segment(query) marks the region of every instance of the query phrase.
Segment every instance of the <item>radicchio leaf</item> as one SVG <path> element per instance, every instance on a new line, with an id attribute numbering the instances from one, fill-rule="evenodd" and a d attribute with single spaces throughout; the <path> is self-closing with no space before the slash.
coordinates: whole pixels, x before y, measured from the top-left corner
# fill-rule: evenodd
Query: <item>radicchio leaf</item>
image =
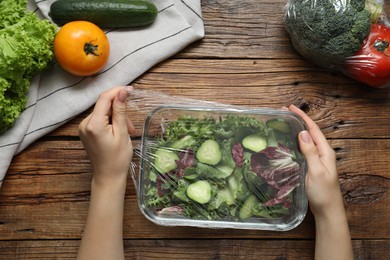
<path id="1" fill-rule="evenodd" d="M 162 187 L 164 180 L 162 176 L 160 174 L 157 179 L 156 184 L 158 192 L 159 197 L 162 197 L 164 194 L 165 193 Z"/>
<path id="2" fill-rule="evenodd" d="M 298 163 L 293 160 L 293 156 L 287 146 L 279 144 L 278 147 L 269 147 L 251 156 L 251 169 L 259 176 L 263 178 L 266 182 L 277 190 L 276 198 L 271 199 L 264 204 L 267 206 L 271 206 L 285 202 L 284 198 L 300 185 L 300 167 Z"/>
<path id="3" fill-rule="evenodd" d="M 184 210 L 183 209 L 182 207 L 178 206 L 172 206 L 161 209 L 156 213 L 161 216 L 161 215 L 168 216 L 173 216 L 182 215 Z"/>
<path id="4" fill-rule="evenodd" d="M 177 176 L 181 178 L 182 177 L 184 176 L 184 171 L 187 167 L 191 167 L 196 164 L 196 161 L 194 153 L 191 149 L 188 149 L 181 151 L 178 156 L 179 156 L 179 160 L 176 161 L 177 166 Z"/>
<path id="5" fill-rule="evenodd" d="M 237 143 L 232 146 L 231 154 L 232 152 L 232 157 L 237 167 L 242 167 L 244 163 L 244 151 L 243 147 L 241 143 Z"/>

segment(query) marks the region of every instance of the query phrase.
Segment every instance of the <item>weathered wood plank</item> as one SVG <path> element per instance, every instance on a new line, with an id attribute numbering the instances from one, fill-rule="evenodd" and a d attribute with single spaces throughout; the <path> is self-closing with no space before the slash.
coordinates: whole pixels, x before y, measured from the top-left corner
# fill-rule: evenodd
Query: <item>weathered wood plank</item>
<path id="1" fill-rule="evenodd" d="M 24 152 L 16 156 L 7 175 L 0 194 L 0 239 L 64 238 L 74 238 L 78 237 L 83 227 L 89 199 L 89 188 L 91 176 L 91 170 L 89 161 L 80 141 L 38 141 Z M 347 213 L 350 221 L 352 237 L 357 238 L 390 238 L 390 204 L 385 202 L 389 200 L 390 178 L 390 162 L 386 155 L 390 147 L 390 139 L 360 139 L 354 140 L 343 139 L 329 141 L 336 151 L 342 190 L 346 201 Z M 187 228 L 176 228 L 158 227 L 147 220 L 140 213 L 137 205 L 134 186 L 129 178 L 126 201 L 127 208 L 125 218 L 126 227 L 125 232 L 126 237 L 155 238 L 186 238 L 188 234 Z M 227 230 L 215 230 L 191 229 L 191 236 L 201 238 L 211 237 L 218 238 L 238 237 L 309 238 L 313 237 L 313 221 L 310 214 L 303 224 L 296 230 L 285 233 Z"/>
<path id="2" fill-rule="evenodd" d="M 153 258 L 160 259 L 160 256 L 166 256 L 170 259 L 194 259 L 194 253 L 198 259 L 273 259 L 314 259 L 314 241 L 304 241 L 296 240 L 292 241 L 284 240 L 280 240 L 276 243 L 272 241 L 262 239 L 260 240 L 198 240 L 194 241 L 184 240 L 160 240 L 148 241 L 128 240 L 125 242 L 126 254 L 130 259 L 149 259 Z M 388 253 L 389 240 L 357 240 L 353 242 L 354 253 L 356 260 L 365 259 L 387 259 Z"/>
<path id="3" fill-rule="evenodd" d="M 89 160 L 83 147 L 81 141 L 38 141 L 22 153 L 16 156 L 6 176 L 0 195 L 1 203 L 5 203 L 5 198 L 22 194 L 33 196 L 34 195 L 44 193 L 51 194 L 62 193 L 66 191 L 70 193 L 82 193 L 89 189 L 90 173 L 91 169 Z M 351 178 L 356 175 L 362 176 L 384 178 L 380 182 L 384 187 L 388 187 L 390 175 L 390 160 L 388 160 L 388 152 L 390 149 L 390 140 L 386 139 L 359 139 L 355 140 L 343 139 L 338 140 L 329 140 L 330 144 L 336 151 L 339 174 L 346 179 Z M 140 146 L 140 140 L 134 140 L 134 147 Z M 138 159 L 135 155 L 134 162 L 136 164 Z M 132 195 L 136 193 L 132 190 L 130 190 Z M 60 181 L 61 185 L 54 185 Z"/>
<path id="4" fill-rule="evenodd" d="M 272 241 L 262 239 L 256 240 L 210 240 L 206 239 L 202 240 L 140 240 L 128 239 L 124 241 L 126 259 L 194 259 L 195 254 L 197 259 L 303 259 L 313 259 L 314 255 L 314 241 L 290 240 L 281 240 L 276 244 Z M 32 240 L 30 241 L 5 241 L 0 244 L 0 259 L 14 259 L 75 259 L 79 245 L 79 240 Z M 383 260 L 387 259 L 390 240 L 354 240 L 353 245 L 356 260 L 369 259 Z"/>
<path id="5" fill-rule="evenodd" d="M 303 108 L 319 125 L 328 138 L 390 138 L 390 122 L 388 118 L 390 111 L 390 89 L 382 89 L 378 90 L 362 86 L 342 75 L 331 73 L 325 70 L 310 68 L 304 61 L 282 60 L 275 66 L 275 60 L 264 60 L 260 61 L 248 60 L 169 60 L 154 68 L 148 73 L 131 83 L 136 89 L 149 90 L 169 95 L 243 106 L 280 108 L 290 104 L 295 104 Z M 77 136 L 77 126 L 86 115 L 85 113 L 51 134 L 57 136 Z M 140 130 L 145 114 L 132 113 L 132 120 Z M 141 132 L 137 131 L 136 136 L 140 136 Z M 370 125 L 370 132 L 365 128 Z"/>
<path id="6" fill-rule="evenodd" d="M 230 1 L 228 0 L 202 0 L 202 9 L 206 35 L 204 39 L 193 44 L 184 51 L 179 53 L 176 57 L 219 58 L 256 58 L 275 59 L 284 58 L 303 59 L 292 47 L 288 33 L 285 29 L 284 22 L 284 7 L 288 1 L 282 0 L 269 1 L 247 0 Z M 385 12 L 390 15 L 390 2 L 385 0 Z"/>
<path id="7" fill-rule="evenodd" d="M 81 202 L 73 201 L 69 202 L 64 201 L 53 203 L 35 203 L 21 205 L 3 206 L 0 215 L 0 240 L 50 239 L 80 239 L 85 223 L 88 206 L 88 202 Z M 124 223 L 124 237 L 133 239 L 137 238 L 146 239 L 158 239 L 177 238 L 198 239 L 211 238 L 215 239 L 224 238 L 276 238 L 280 239 L 287 238 L 314 238 L 312 217 L 309 215 L 303 224 L 288 233 L 264 231 L 238 230 L 228 229 L 211 229 L 180 227 L 166 227 L 156 225 L 145 218 L 140 212 L 136 199 L 132 196 L 126 198 L 125 204 Z"/>
<path id="8" fill-rule="evenodd" d="M 84 227 L 88 205 L 87 201 L 67 200 L 67 198 L 60 202 L 50 202 L 50 198 L 41 202 L 33 201 L 29 204 L 11 205 L 3 205 L 0 214 L 0 240 L 43 239 L 74 239 L 79 238 Z M 129 238 L 156 239 L 179 238 L 211 238 L 215 239 L 226 238 L 241 238 L 304 239 L 314 239 L 314 221 L 312 216 L 309 212 L 302 224 L 292 231 L 282 232 L 223 229 L 210 229 L 183 227 L 167 227 L 155 225 L 144 217 L 140 212 L 135 196 L 127 195 L 124 219 L 124 237 Z M 358 239 L 390 239 L 389 230 L 390 226 L 388 222 L 389 216 L 389 207 L 385 206 L 386 199 L 373 203 L 347 205 L 347 211 L 352 237 Z M 89 198 L 85 194 L 83 198 Z"/>
<path id="9" fill-rule="evenodd" d="M 277 58 L 296 57 L 296 53 L 292 48 L 288 35 L 284 28 L 284 14 L 283 10 L 286 2 L 281 0 L 271 1 L 257 1 L 253 0 L 247 1 L 217 1 L 209 0 L 202 2 L 203 17 L 205 22 L 205 32 L 207 37 L 199 43 L 194 44 L 195 48 L 187 48 L 186 51 L 180 54 L 181 57 L 195 56 L 196 57 L 222 57 L 227 58 L 231 57 L 264 58 Z"/>
<path id="10" fill-rule="evenodd" d="M 291 74 L 295 81 L 289 80 L 289 72 L 281 74 L 277 73 L 255 74 L 244 74 L 236 75 L 226 74 L 222 76 L 218 75 L 202 75 L 201 80 L 195 74 L 177 75 L 170 77 L 164 77 L 166 85 L 158 84 L 161 78 L 155 74 L 150 74 L 146 77 L 141 77 L 135 86 L 145 89 L 153 89 L 154 86 L 158 86 L 159 91 L 169 94 L 224 103 L 254 107 L 263 107 L 280 108 L 284 105 L 295 104 L 304 108 L 323 130 L 327 137 L 338 138 L 385 138 L 390 136 L 390 123 L 387 119 L 390 109 L 389 89 L 377 91 L 374 95 L 372 90 L 358 88 L 344 84 L 335 84 L 329 85 L 325 77 L 321 78 L 320 74 L 313 76 L 296 72 Z M 184 82 L 192 87 L 183 87 Z M 370 124 L 370 132 L 365 128 Z M 237 93 L 246 93 L 238 97 Z"/>

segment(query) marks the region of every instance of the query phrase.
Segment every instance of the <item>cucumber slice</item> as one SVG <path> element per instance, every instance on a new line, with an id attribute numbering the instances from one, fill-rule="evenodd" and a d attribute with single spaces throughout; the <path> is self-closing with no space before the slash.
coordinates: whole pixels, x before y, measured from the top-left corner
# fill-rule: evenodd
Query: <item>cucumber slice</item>
<path id="1" fill-rule="evenodd" d="M 157 149 L 154 155 L 155 157 L 154 162 L 154 166 L 157 171 L 161 173 L 166 173 L 171 171 L 177 168 L 177 163 L 175 162 L 179 160 L 179 159 L 178 155 L 172 151 L 166 149 L 161 148 Z"/>
<path id="2" fill-rule="evenodd" d="M 288 134 L 291 133 L 291 128 L 289 124 L 285 119 L 281 118 L 273 118 L 275 119 L 271 119 L 266 122 L 266 125 L 274 130 L 284 134 Z"/>
<path id="3" fill-rule="evenodd" d="M 181 149 L 185 148 L 190 147 L 196 143 L 196 141 L 194 137 L 190 135 L 186 135 L 188 136 L 185 136 L 179 140 L 176 141 L 171 144 L 170 147 L 174 149 Z"/>
<path id="4" fill-rule="evenodd" d="M 223 164 L 220 164 L 216 166 L 216 170 L 217 168 L 221 173 L 221 178 L 226 178 L 230 176 L 233 172 L 234 168 L 231 167 L 227 165 Z"/>
<path id="5" fill-rule="evenodd" d="M 229 176 L 233 173 L 233 169 L 228 166 L 224 165 L 211 166 L 207 164 L 199 162 L 198 162 L 196 166 L 196 169 L 198 176 L 202 176 L 206 178 L 221 179 L 227 178 Z"/>
<path id="6" fill-rule="evenodd" d="M 252 195 L 250 195 L 245 201 L 239 211 L 239 217 L 242 221 L 243 220 L 247 219 L 253 216 L 253 208 L 257 200 L 256 196 Z"/>
<path id="7" fill-rule="evenodd" d="M 186 191 L 186 195 L 191 199 L 201 204 L 204 204 L 210 201 L 211 197 L 211 186 L 208 181 L 203 180 L 201 180 L 196 182 L 189 185 Z"/>
<path id="8" fill-rule="evenodd" d="M 198 175 L 196 167 L 187 167 L 186 169 L 185 167 L 184 174 L 184 178 L 188 180 L 193 180 L 199 177 L 199 175 Z"/>
<path id="9" fill-rule="evenodd" d="M 225 202 L 228 205 L 233 205 L 234 203 L 234 199 L 229 189 L 227 188 L 220 190 L 217 193 L 216 200 L 217 200 L 219 205 L 217 206 L 219 207 L 221 203 Z"/>
<path id="10" fill-rule="evenodd" d="M 222 203 L 226 203 L 226 205 L 233 205 L 235 201 L 234 200 L 233 196 L 228 188 L 224 188 L 226 189 L 218 190 L 215 197 L 213 200 L 211 200 L 207 208 L 212 210 L 213 209 L 218 209 L 221 205 Z"/>
<path id="11" fill-rule="evenodd" d="M 246 136 L 242 141 L 242 143 L 245 148 L 250 150 L 254 152 L 258 152 L 266 148 L 267 146 L 267 138 L 258 134 L 251 134 L 253 135 Z"/>
<path id="12" fill-rule="evenodd" d="M 218 143 L 214 140 L 210 139 L 203 142 L 196 153 L 196 156 L 199 162 L 204 163 L 210 165 L 216 165 L 220 162 L 222 158 L 222 154 L 219 147 Z"/>

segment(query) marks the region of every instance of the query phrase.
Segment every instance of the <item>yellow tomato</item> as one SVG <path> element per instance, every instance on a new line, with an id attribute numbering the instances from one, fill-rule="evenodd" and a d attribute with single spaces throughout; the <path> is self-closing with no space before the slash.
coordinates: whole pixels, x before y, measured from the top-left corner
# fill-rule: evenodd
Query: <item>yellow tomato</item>
<path id="1" fill-rule="evenodd" d="M 104 32 L 97 26 L 91 22 L 83 21 L 73 21 L 75 22 L 70 22 L 64 25 L 57 33 L 54 40 L 54 52 L 57 60 L 61 67 L 70 73 L 79 76 L 89 76 L 97 73 L 103 69 L 107 63 L 110 52 L 110 47 L 108 39 Z"/>

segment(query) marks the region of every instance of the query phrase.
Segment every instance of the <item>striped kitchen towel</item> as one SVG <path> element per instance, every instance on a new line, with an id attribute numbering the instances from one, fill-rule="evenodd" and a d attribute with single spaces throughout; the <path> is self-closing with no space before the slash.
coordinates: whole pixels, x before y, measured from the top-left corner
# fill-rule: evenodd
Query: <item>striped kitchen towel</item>
<path id="1" fill-rule="evenodd" d="M 36 140 L 67 122 L 89 108 L 94 104 L 100 93 L 114 86 L 121 85 L 127 85 L 139 76 L 156 64 L 173 55 L 195 41 L 201 39 L 204 35 L 204 26 L 202 17 L 200 0 L 153 0 L 159 11 L 158 15 L 154 23 L 150 27 L 139 29 L 113 29 L 105 31 L 110 42 L 111 52 L 108 64 L 104 70 L 97 75 L 90 77 L 78 77 L 70 75 L 55 64 L 46 71 L 32 80 L 28 97 L 27 109 L 21 115 L 12 128 L 0 136 L 0 187 L 14 155 L 18 154 Z M 55 0 L 29 0 L 29 8 L 49 20 L 48 13 L 51 3 Z"/>

